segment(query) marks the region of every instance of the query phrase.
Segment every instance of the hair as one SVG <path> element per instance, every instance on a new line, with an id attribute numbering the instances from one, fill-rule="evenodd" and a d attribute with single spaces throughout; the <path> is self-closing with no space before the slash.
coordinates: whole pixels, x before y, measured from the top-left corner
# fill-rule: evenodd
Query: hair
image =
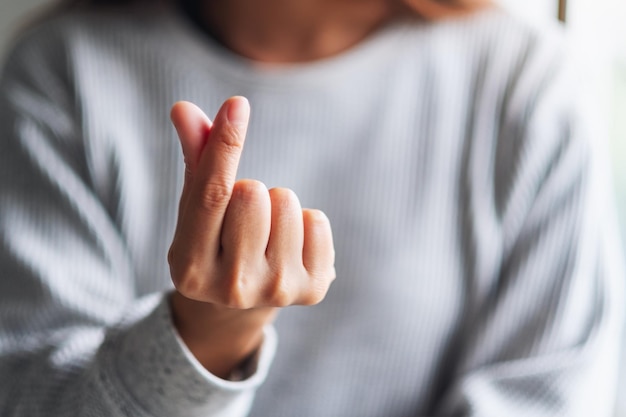
<path id="1" fill-rule="evenodd" d="M 463 15 L 492 4 L 492 0 L 401 0 L 406 6 L 415 11 L 416 15 L 424 19 L 433 20 L 449 17 Z M 111 6 L 111 7 L 128 5 L 140 3 L 146 3 L 151 2 L 148 0 L 60 0 L 53 8 L 54 11 L 59 11 L 77 8 L 94 7 L 103 6 L 101 7 Z M 164 1 L 177 1 L 175 0 L 161 0 Z M 156 3 L 154 0 L 150 3 Z"/>

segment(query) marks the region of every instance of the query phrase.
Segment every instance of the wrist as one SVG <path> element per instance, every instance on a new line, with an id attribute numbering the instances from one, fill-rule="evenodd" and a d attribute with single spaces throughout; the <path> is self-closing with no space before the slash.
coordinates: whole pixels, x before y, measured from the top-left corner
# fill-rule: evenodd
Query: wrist
<path id="1" fill-rule="evenodd" d="M 239 371 L 246 373 L 245 364 L 251 363 L 263 341 L 263 330 L 265 326 L 272 322 L 278 310 L 272 308 L 263 308 L 243 310 L 232 309 L 189 299 L 175 291 L 170 298 L 170 305 L 174 325 L 183 341 L 194 356 L 209 372 L 223 379 L 229 379 L 236 376 Z"/>

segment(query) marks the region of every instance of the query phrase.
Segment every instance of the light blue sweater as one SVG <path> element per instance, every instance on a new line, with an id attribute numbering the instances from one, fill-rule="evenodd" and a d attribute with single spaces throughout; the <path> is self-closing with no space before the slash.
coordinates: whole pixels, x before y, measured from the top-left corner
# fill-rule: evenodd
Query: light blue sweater
<path id="1" fill-rule="evenodd" d="M 52 19 L 23 35 L 9 56 L 0 83 L 0 416 L 214 417 L 251 415 L 256 417 L 607 416 L 613 403 L 620 322 L 622 271 L 615 238 L 616 227 L 606 193 L 606 166 L 595 145 L 603 141 L 592 129 L 578 93 L 580 84 L 558 30 L 532 28 L 497 10 L 443 23 L 398 22 L 340 56 L 305 65 L 262 67 L 222 50 L 175 12 L 157 9 L 73 14 Z M 333 223 L 338 277 L 320 306 L 287 308 L 267 333 L 255 372 L 245 381 L 223 381 L 204 370 L 186 349 L 172 326 L 166 295 L 172 289 L 165 256 L 173 234 L 184 168 L 177 137 L 166 115 L 175 100 L 192 100 L 212 116 L 225 98 L 237 94 L 250 98 L 252 117 L 239 175 L 295 190 L 304 206 L 322 209 Z"/>

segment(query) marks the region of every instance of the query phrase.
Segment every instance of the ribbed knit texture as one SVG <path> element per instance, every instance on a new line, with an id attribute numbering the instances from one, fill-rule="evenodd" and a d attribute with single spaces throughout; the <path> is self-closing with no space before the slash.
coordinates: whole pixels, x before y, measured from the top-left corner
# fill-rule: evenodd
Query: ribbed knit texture
<path id="1" fill-rule="evenodd" d="M 558 30 L 529 27 L 498 10 L 440 23 L 398 22 L 339 56 L 310 64 L 263 67 L 223 51 L 175 11 L 125 11 L 60 16 L 24 34 L 7 61 L 0 86 L 0 412 L 1 416 L 244 416 L 256 391 L 251 417 L 606 416 L 612 406 L 621 313 L 621 265 L 617 256 L 616 229 L 603 180 L 605 167 L 595 152 L 596 137 L 577 98 L 578 85 Z M 175 334 L 165 296 L 172 289 L 165 255 L 172 238 L 184 166 L 178 141 L 166 114 L 175 100 L 192 100 L 212 116 L 226 97 L 238 94 L 250 98 L 252 117 L 239 175 L 295 190 L 304 206 L 323 209 L 333 223 L 338 277 L 321 306 L 286 308 L 276 323 L 279 345 L 269 328 L 256 374 L 244 382 L 221 381 L 202 369 Z"/>

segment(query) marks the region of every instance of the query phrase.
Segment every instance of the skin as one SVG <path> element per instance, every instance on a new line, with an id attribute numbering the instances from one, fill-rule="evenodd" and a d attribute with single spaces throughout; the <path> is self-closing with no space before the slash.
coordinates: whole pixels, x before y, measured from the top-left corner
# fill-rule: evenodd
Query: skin
<path id="1" fill-rule="evenodd" d="M 170 301 L 175 325 L 182 339 L 203 366 L 218 377 L 226 378 L 259 348 L 263 339 L 263 328 L 275 319 L 278 309 L 291 305 L 313 305 L 322 301 L 335 277 L 333 240 L 329 220 L 320 210 L 302 209 L 295 193 L 289 189 L 276 188 L 269 190 L 262 183 L 252 180 L 235 181 L 239 159 L 243 148 L 250 110 L 247 99 L 235 96 L 226 101 L 216 115 L 214 124 L 196 105 L 185 102 L 176 103 L 171 110 L 171 118 L 180 139 L 186 163 L 185 182 L 180 202 L 177 228 L 168 256 L 172 279 L 176 288 Z M 378 0 L 207 0 L 201 5 L 200 16 L 205 30 L 233 52 L 261 63 L 305 62 L 329 57 L 350 48 L 390 21 L 409 13 L 404 1 Z M 450 9 L 435 3 L 423 7 L 423 16 L 441 14 Z M 421 5 L 424 1 L 406 0 Z"/>
<path id="2" fill-rule="evenodd" d="M 202 365 L 213 374 L 225 379 L 244 361 L 257 351 L 263 339 L 263 327 L 272 322 L 280 308 L 291 305 L 313 305 L 322 301 L 335 277 L 333 240 L 329 220 L 320 210 L 302 209 L 295 192 L 281 188 L 268 189 L 261 182 L 246 179 L 235 181 L 239 159 L 243 148 L 250 110 L 246 98 L 234 97 L 226 101 L 218 112 L 213 123 L 199 108 L 188 102 L 175 103 L 171 111 L 171 118 L 180 139 L 186 163 L 186 172 L 176 231 L 168 256 L 172 279 L 176 288 L 170 300 L 174 323 L 182 339 Z M 225 1 L 206 1 L 203 15 L 207 30 L 234 52 L 262 62 L 301 62 L 330 56 L 353 46 L 391 18 L 393 9 L 385 0 L 297 0 L 229 0 Z M 220 16 L 219 21 L 210 16 Z"/>
<path id="3" fill-rule="evenodd" d="M 212 36 L 234 52 L 259 62 L 272 63 L 291 63 L 317 60 L 337 54 L 353 46 L 400 14 L 409 14 L 407 6 L 401 1 L 379 0 L 273 0 L 267 1 L 231 0 L 229 1 L 205 1 L 200 11 L 206 29 Z"/>
<path id="4" fill-rule="evenodd" d="M 219 377 L 226 378 L 247 358 L 256 352 L 263 339 L 263 327 L 274 319 L 278 308 L 293 305 L 312 305 L 321 302 L 335 277 L 333 240 L 329 220 L 321 211 L 301 208 L 297 196 L 291 190 L 279 188 L 269 190 L 261 182 L 246 179 L 235 181 L 238 163 L 244 143 L 250 106 L 244 97 L 233 97 L 225 102 L 212 124 L 201 110 L 191 103 L 179 102 L 173 106 L 171 117 L 180 138 L 186 162 L 186 177 L 180 202 L 177 228 L 169 253 L 171 275 L 176 288 L 171 300 L 174 323 L 187 346 L 205 368 Z"/>

